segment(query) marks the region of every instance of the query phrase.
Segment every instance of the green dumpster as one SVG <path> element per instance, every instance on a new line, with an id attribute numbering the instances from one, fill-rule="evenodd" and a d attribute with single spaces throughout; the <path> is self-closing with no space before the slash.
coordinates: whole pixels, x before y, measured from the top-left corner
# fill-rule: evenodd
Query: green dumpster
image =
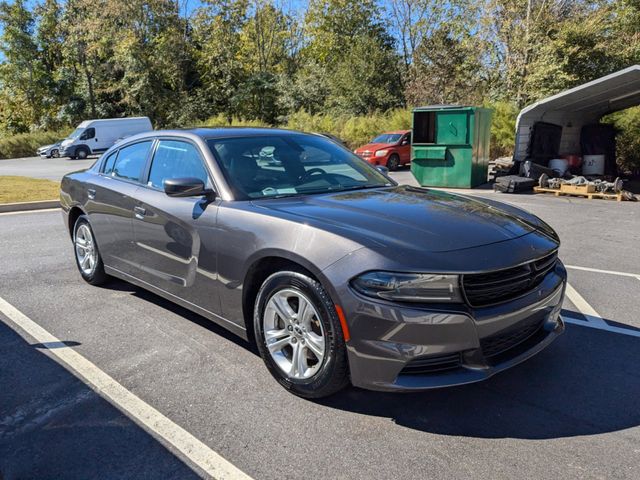
<path id="1" fill-rule="evenodd" d="M 427 186 L 470 188 L 486 182 L 489 158 L 490 131 L 492 111 L 486 108 L 470 106 L 457 106 L 439 105 L 415 108 L 412 117 L 411 171 L 420 185 Z"/>

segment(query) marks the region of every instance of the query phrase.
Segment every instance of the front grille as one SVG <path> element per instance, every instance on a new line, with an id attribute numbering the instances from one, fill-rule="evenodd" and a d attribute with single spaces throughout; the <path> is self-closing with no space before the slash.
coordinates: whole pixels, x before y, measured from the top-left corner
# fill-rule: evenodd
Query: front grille
<path id="1" fill-rule="evenodd" d="M 403 369 L 399 374 L 411 375 L 430 374 L 455 369 L 461 366 L 461 358 L 460 353 L 453 353 L 455 354 L 440 355 L 436 356 L 422 357 L 411 360 Z"/>
<path id="2" fill-rule="evenodd" d="M 360 153 L 360 156 L 364 158 L 368 158 L 371 157 L 372 153 L 371 151 L 364 151 Z"/>
<path id="3" fill-rule="evenodd" d="M 486 273 L 462 275 L 462 286 L 468 303 L 474 307 L 486 306 L 510 300 L 523 294 L 535 288 L 555 266 L 557 259 L 557 251 L 542 258 L 513 268 Z"/>
<path id="4" fill-rule="evenodd" d="M 490 359 L 506 352 L 521 344 L 531 337 L 542 328 L 543 321 L 538 319 L 507 332 L 502 332 L 484 339 L 480 341 L 481 348 L 485 358 Z"/>

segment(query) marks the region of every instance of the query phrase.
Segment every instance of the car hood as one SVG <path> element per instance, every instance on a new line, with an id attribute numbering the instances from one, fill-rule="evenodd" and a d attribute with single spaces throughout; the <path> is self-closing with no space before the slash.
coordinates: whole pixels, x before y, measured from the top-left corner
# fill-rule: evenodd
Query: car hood
<path id="1" fill-rule="evenodd" d="M 369 151 L 374 151 L 385 148 L 389 148 L 393 146 L 395 144 L 379 143 L 371 143 L 360 147 L 356 149 L 356 152 Z"/>
<path id="2" fill-rule="evenodd" d="M 67 138 L 69 139 L 66 139 L 61 142 L 60 141 L 60 146 L 67 146 L 72 144 L 73 142 L 74 144 L 74 139 Z"/>
<path id="3" fill-rule="evenodd" d="M 517 210 L 512 207 L 485 203 L 479 200 L 435 190 L 402 186 L 290 198 L 253 201 L 256 205 L 286 216 L 293 216 L 298 221 L 342 235 L 364 246 L 439 252 L 453 251 L 510 240 L 521 237 L 541 228 L 536 223 L 537 217 Z"/>

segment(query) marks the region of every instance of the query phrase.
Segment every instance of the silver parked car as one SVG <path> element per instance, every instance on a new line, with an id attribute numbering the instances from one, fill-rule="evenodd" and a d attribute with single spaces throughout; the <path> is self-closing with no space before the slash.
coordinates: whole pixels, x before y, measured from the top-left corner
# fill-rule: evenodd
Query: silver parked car
<path id="1" fill-rule="evenodd" d="M 53 144 L 43 146 L 38 148 L 36 152 L 38 156 L 46 158 L 56 158 L 60 157 L 60 147 L 62 140 Z"/>
<path id="2" fill-rule="evenodd" d="M 375 390 L 408 391 L 480 381 L 523 361 L 545 348 L 565 329 L 560 314 L 567 273 L 557 254 L 560 239 L 547 224 L 525 211 L 487 199 L 477 199 L 424 188 L 401 186 L 342 146 L 322 136 L 283 130 L 242 128 L 150 132 L 130 137 L 109 149 L 90 169 L 63 177 L 60 199 L 80 275 L 89 283 L 100 284 L 114 276 L 150 290 L 208 318 L 257 345 L 266 366 L 281 385 L 298 395 L 311 398 L 330 395 L 348 384 Z"/>

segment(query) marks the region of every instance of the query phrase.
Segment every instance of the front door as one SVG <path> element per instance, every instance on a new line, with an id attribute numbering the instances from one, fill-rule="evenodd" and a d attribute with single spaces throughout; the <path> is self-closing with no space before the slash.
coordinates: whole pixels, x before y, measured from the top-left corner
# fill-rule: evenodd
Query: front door
<path id="1" fill-rule="evenodd" d="M 137 192 L 137 203 L 134 207 L 134 234 L 140 260 L 138 277 L 151 284 L 215 314 L 220 312 L 217 284 L 216 246 L 217 234 L 216 229 L 217 201 L 212 202 L 203 197 L 189 197 L 185 198 L 169 197 L 164 191 L 163 184 L 165 179 L 191 177 L 199 178 L 211 189 L 212 184 L 198 147 L 186 141 L 167 139 L 160 139 L 153 156 L 146 185 Z"/>
<path id="2" fill-rule="evenodd" d="M 400 164 L 403 165 L 408 164 L 411 160 L 411 134 L 410 132 L 403 135 L 402 139 L 400 141 L 399 148 Z"/>

